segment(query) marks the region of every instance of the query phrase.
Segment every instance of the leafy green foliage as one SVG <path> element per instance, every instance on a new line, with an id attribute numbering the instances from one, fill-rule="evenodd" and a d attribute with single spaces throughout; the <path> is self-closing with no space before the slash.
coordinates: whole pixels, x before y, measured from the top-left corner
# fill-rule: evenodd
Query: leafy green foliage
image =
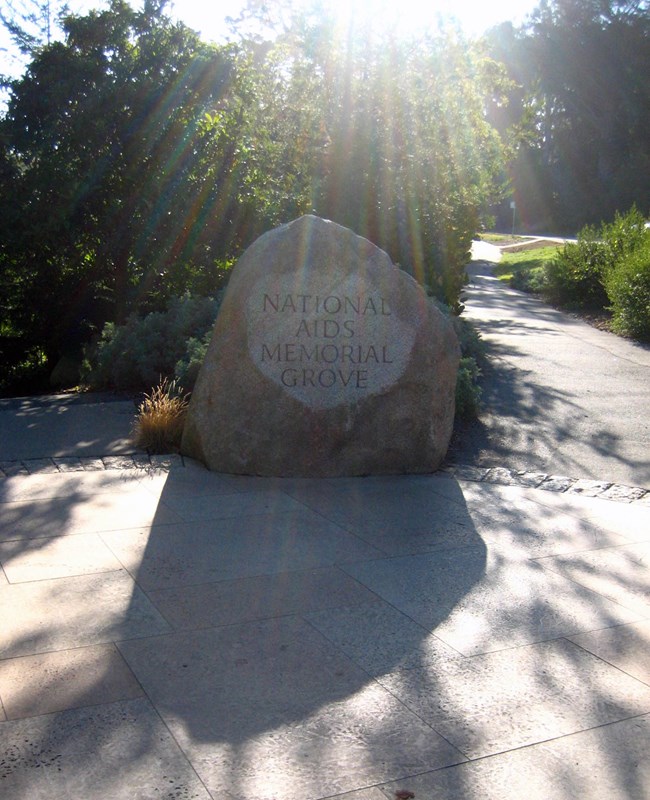
<path id="1" fill-rule="evenodd" d="M 636 203 L 645 211 L 650 209 L 650 184 L 647 179 L 650 168 L 650 104 L 648 100 L 647 76 L 650 72 L 650 16 L 648 0 L 544 0 L 525 24 L 518 28 L 506 22 L 488 33 L 486 45 L 492 57 L 503 64 L 510 82 L 504 97 L 488 97 L 489 120 L 513 143 L 509 174 L 517 201 L 517 217 L 532 231 L 552 231 L 572 235 L 586 224 L 595 224 Z M 499 210 L 499 225 L 512 225 L 512 213 L 507 202 Z"/>
<path id="2" fill-rule="evenodd" d="M 4 296 L 3 317 L 15 336 L 40 345 L 52 366 L 61 354 L 75 349 L 107 320 L 122 321 L 133 311 L 164 306 L 166 298 L 202 283 L 201 290 L 215 292 L 222 279 L 223 250 L 191 224 L 214 205 L 214 194 L 220 190 L 214 174 L 226 157 L 218 135 L 201 127 L 204 109 L 227 95 L 233 80 L 233 56 L 229 50 L 207 47 L 188 29 L 165 18 L 157 4 L 147 3 L 141 13 L 120 0 L 114 0 L 107 10 L 65 19 L 65 40 L 37 49 L 26 73 L 12 84 L 10 102 L 0 125 L 4 182 L 0 186 L 0 263 Z M 199 155 L 212 158 L 213 170 L 201 169 Z"/>
<path id="3" fill-rule="evenodd" d="M 144 390 L 164 378 L 171 379 L 176 377 L 178 366 L 179 378 L 189 381 L 183 384 L 189 389 L 192 376 L 198 371 L 197 361 L 201 359 L 200 344 L 211 332 L 218 311 L 219 299 L 186 296 L 173 298 L 164 312 L 151 312 L 142 318 L 132 314 L 122 326 L 111 322 L 106 324 L 98 341 L 86 348 L 84 379 L 91 386 L 97 388 L 103 387 Z"/>
<path id="4" fill-rule="evenodd" d="M 479 379 L 482 372 L 473 357 L 462 357 L 460 363 L 457 377 L 455 410 L 457 418 L 463 420 L 472 419 L 478 417 L 480 411 L 482 392 Z"/>
<path id="5" fill-rule="evenodd" d="M 319 155 L 321 179 L 314 186 L 314 206 L 317 213 L 348 226 L 385 249 L 393 259 L 455 311 L 459 309 L 459 293 L 466 280 L 465 271 L 470 245 L 484 207 L 495 197 L 502 154 L 500 141 L 484 118 L 480 91 L 492 85 L 492 77 L 480 55 L 469 43 L 450 33 L 402 43 L 374 38 L 370 30 L 340 46 L 326 20 L 312 26 L 312 48 L 301 55 L 314 75 L 322 75 L 316 95 L 324 100 L 320 120 L 324 143 Z"/>
<path id="6" fill-rule="evenodd" d="M 461 348 L 461 358 L 457 378 L 455 412 L 457 417 L 462 420 L 478 418 L 481 407 L 482 389 L 481 384 L 482 368 L 486 362 L 486 350 L 485 345 L 478 331 L 471 322 L 462 317 L 453 316 L 451 319 Z"/>
<path id="7" fill-rule="evenodd" d="M 11 83 L 9 102 L 0 124 L 0 324 L 23 346 L 12 365 L 19 370 L 29 352 L 39 352 L 50 371 L 62 356 L 78 359 L 79 349 L 108 324 L 102 346 L 108 348 L 125 320 L 164 310 L 169 299 L 187 292 L 211 296 L 227 281 L 229 265 L 264 231 L 309 211 L 334 220 L 369 238 L 457 312 L 471 239 L 487 206 L 499 194 L 502 150 L 498 135 L 484 118 L 483 98 L 497 80 L 492 61 L 453 31 L 401 42 L 365 29 L 356 36 L 343 35 L 327 12 L 292 9 L 282 33 L 270 42 L 242 38 L 238 45 L 213 46 L 167 16 L 162 2 L 146 2 L 139 11 L 123 0 L 111 0 L 103 10 L 63 18 L 63 38 L 34 48 L 25 74 Z M 134 363 L 119 380 L 142 381 L 146 371 Z M 96 374 L 95 379 L 111 383 L 117 376 Z"/>
<path id="8" fill-rule="evenodd" d="M 645 341 L 650 341 L 650 231 L 647 231 L 643 242 L 636 247 L 633 252 L 623 256 L 606 276 L 606 286 L 613 313 L 612 325 L 617 332 Z"/>
<path id="9" fill-rule="evenodd" d="M 191 337 L 187 341 L 184 355 L 180 358 L 175 367 L 174 372 L 175 377 L 181 385 L 192 391 L 198 377 L 198 373 L 205 358 L 210 340 L 212 335 L 211 327 L 201 338 Z"/>
<path id="10" fill-rule="evenodd" d="M 570 307 L 584 309 L 594 309 L 603 308 L 608 301 L 603 282 L 604 271 L 611 265 L 609 248 L 602 242 L 597 240 L 592 229 L 587 229 L 579 235 L 578 243 L 567 243 L 562 250 L 546 267 L 546 291 L 552 302 Z"/>
<path id="11" fill-rule="evenodd" d="M 587 226 L 580 231 L 577 243 L 567 243 L 562 250 L 546 267 L 546 291 L 551 300 L 559 304 L 579 309 L 594 310 L 605 308 L 609 301 L 606 285 L 608 276 L 618 262 L 634 252 L 647 236 L 643 218 L 634 206 L 630 211 L 623 215 L 617 212 L 612 223 L 604 223 L 598 228 Z"/>

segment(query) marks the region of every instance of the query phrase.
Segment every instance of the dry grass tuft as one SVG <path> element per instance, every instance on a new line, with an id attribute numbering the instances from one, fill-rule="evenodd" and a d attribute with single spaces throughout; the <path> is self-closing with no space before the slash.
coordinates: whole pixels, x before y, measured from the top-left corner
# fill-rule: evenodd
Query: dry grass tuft
<path id="1" fill-rule="evenodd" d="M 138 408 L 138 415 L 134 424 L 133 435 L 136 445 L 152 453 L 165 454 L 179 450 L 188 403 L 188 395 L 183 395 L 183 389 L 173 380 L 164 379 L 157 387 L 153 388 L 150 394 L 146 394 L 145 398 Z"/>

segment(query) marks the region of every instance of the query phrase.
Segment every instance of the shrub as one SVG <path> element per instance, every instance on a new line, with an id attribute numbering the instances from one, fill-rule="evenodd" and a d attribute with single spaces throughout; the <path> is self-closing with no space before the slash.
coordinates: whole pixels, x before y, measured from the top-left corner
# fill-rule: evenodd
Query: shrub
<path id="1" fill-rule="evenodd" d="M 153 453 L 167 453 L 179 450 L 184 422 L 188 404 L 187 396 L 183 394 L 183 390 L 177 382 L 164 379 L 145 398 L 139 407 L 133 431 L 133 437 L 137 446 Z"/>
<path id="2" fill-rule="evenodd" d="M 645 237 L 645 242 L 630 254 L 621 258 L 607 276 L 606 285 L 613 313 L 612 326 L 617 332 L 650 342 L 650 230 Z"/>
<path id="3" fill-rule="evenodd" d="M 192 337 L 187 341 L 185 354 L 176 364 L 174 373 L 176 380 L 190 391 L 192 391 L 197 380 L 198 374 L 205 357 L 212 334 L 212 328 L 206 332 L 206 334 L 200 339 Z"/>
<path id="4" fill-rule="evenodd" d="M 212 329 L 219 308 L 220 296 L 215 299 L 188 295 L 172 298 L 165 312 L 152 312 L 143 317 L 131 315 L 124 325 L 106 323 L 99 340 L 86 349 L 82 380 L 97 388 L 142 389 L 156 384 L 161 376 L 174 378 L 178 364 L 184 367 L 183 377 L 187 378 L 198 371 L 195 362 L 198 350 L 195 343 L 203 341 Z"/>
<path id="5" fill-rule="evenodd" d="M 481 368 L 486 362 L 486 348 L 479 332 L 469 320 L 451 313 L 449 307 L 435 298 L 430 298 L 431 302 L 443 313 L 449 317 L 460 344 L 461 356 L 457 378 L 456 390 L 455 413 L 457 419 L 469 420 L 479 416 L 482 394 L 480 380 L 482 373 Z"/>
<path id="6" fill-rule="evenodd" d="M 619 260 L 634 252 L 647 237 L 643 216 L 634 207 L 624 215 L 617 213 L 613 222 L 602 224 L 599 229 L 588 225 L 579 232 L 577 243 L 567 243 L 562 250 L 546 267 L 546 291 L 550 300 L 558 304 L 581 309 L 602 309 L 606 307 L 609 299 L 605 286 L 609 274 Z"/>
<path id="7" fill-rule="evenodd" d="M 462 357 L 459 366 L 456 388 L 456 414 L 457 418 L 466 420 L 475 418 L 479 415 L 482 392 L 479 382 L 481 371 L 474 357 Z"/>
<path id="8" fill-rule="evenodd" d="M 467 319 L 460 317 L 454 316 L 451 318 L 461 349 L 461 356 L 465 358 L 472 358 L 479 367 L 485 363 L 486 355 L 485 345 L 478 330 Z"/>
<path id="9" fill-rule="evenodd" d="M 603 274 L 611 262 L 611 254 L 606 244 L 596 239 L 596 234 L 593 228 L 587 228 L 580 232 L 577 243 L 567 243 L 564 247 L 545 267 L 545 289 L 550 300 L 558 304 L 576 308 L 593 309 L 603 308 L 607 302 L 607 296 L 603 283 Z"/>

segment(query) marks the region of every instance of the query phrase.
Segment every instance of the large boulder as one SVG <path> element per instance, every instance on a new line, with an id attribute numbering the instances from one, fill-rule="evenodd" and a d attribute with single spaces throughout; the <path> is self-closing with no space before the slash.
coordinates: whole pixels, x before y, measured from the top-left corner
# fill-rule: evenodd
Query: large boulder
<path id="1" fill-rule="evenodd" d="M 456 377 L 460 354 L 458 342 L 450 322 L 431 302 L 420 285 L 392 263 L 386 253 L 346 228 L 313 216 L 305 216 L 263 235 L 250 246 L 234 268 L 191 400 L 182 441 L 182 453 L 202 461 L 211 469 L 227 473 L 278 476 L 334 476 L 434 472 L 447 452 L 453 425 Z"/>

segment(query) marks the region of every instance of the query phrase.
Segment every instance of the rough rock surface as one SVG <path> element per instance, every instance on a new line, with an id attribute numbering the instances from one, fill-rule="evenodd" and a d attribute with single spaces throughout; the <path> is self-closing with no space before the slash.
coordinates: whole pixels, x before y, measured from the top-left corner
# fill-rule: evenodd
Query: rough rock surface
<path id="1" fill-rule="evenodd" d="M 459 346 L 451 324 L 428 299 L 419 284 L 392 263 L 386 253 L 346 228 L 313 216 L 305 216 L 263 235 L 246 251 L 234 269 L 192 397 L 182 441 L 182 453 L 203 461 L 211 470 L 239 474 L 309 477 L 430 472 L 436 469 L 446 453 L 452 431 Z"/>

